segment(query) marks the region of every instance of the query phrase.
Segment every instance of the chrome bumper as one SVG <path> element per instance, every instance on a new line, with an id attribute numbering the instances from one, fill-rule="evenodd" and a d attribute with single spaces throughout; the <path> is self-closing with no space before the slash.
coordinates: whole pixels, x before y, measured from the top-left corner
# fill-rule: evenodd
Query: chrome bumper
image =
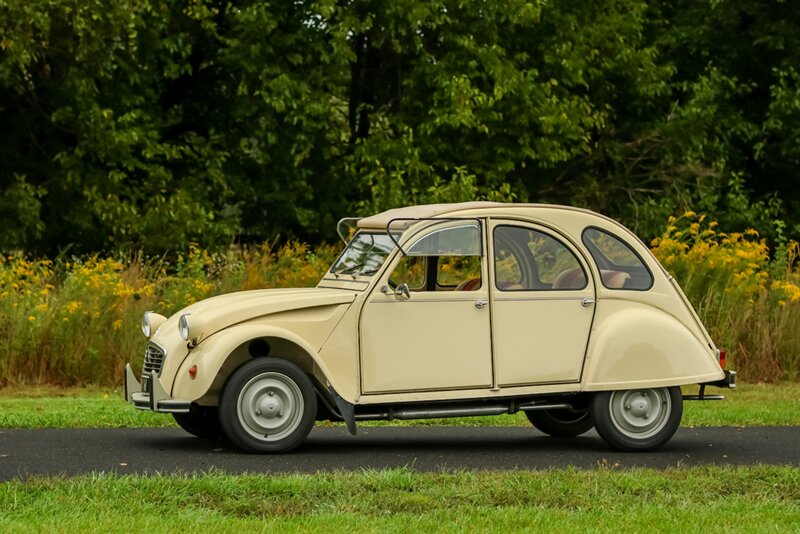
<path id="1" fill-rule="evenodd" d="M 143 378 L 147 378 L 144 389 L 133 372 L 130 364 L 126 364 L 124 377 L 125 397 L 126 401 L 138 409 L 158 412 L 181 413 L 189 413 L 191 401 L 176 399 L 171 398 L 164 390 L 158 378 L 157 373 L 153 371 L 143 373 Z"/>

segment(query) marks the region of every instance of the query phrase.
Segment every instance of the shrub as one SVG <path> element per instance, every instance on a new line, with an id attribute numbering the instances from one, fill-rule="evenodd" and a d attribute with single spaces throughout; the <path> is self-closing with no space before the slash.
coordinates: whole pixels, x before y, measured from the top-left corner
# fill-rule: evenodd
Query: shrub
<path id="1" fill-rule="evenodd" d="M 727 233 L 718 231 L 716 223 L 691 211 L 678 218 L 671 217 L 663 234 L 652 242 L 653 251 L 667 270 L 673 274 L 692 303 L 718 346 L 728 349 L 732 361 L 743 377 L 751 381 L 757 380 L 796 379 L 800 365 L 800 272 L 798 265 L 800 250 L 796 242 L 783 242 L 772 260 L 766 242 L 754 229 L 741 233 Z"/>
<path id="2" fill-rule="evenodd" d="M 0 257 L 0 386 L 31 383 L 48 383 L 66 385 L 94 384 L 112 385 L 120 383 L 122 367 L 127 360 L 141 365 L 142 338 L 138 326 L 142 313 L 150 309 L 169 316 L 189 304 L 213 295 L 245 289 L 292 286 L 314 286 L 339 251 L 335 246 L 323 245 L 312 250 L 305 244 L 289 243 L 276 250 L 266 245 L 254 250 L 235 248 L 224 254 L 211 254 L 193 245 L 171 265 L 160 259 L 136 257 L 125 260 L 94 257 L 54 263 L 50 260 L 31 260 L 17 256 Z"/>

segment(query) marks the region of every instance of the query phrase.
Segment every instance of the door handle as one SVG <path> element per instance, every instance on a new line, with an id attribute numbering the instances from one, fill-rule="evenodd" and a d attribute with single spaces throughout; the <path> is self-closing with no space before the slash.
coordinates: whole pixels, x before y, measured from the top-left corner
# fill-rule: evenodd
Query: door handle
<path id="1" fill-rule="evenodd" d="M 487 305 L 488 303 L 488 301 L 483 299 L 477 299 L 474 304 L 477 309 L 481 309 Z"/>
<path id="2" fill-rule="evenodd" d="M 587 307 L 591 304 L 595 303 L 595 299 L 593 298 L 588 298 L 584 297 L 586 298 L 581 299 L 581 304 L 583 307 Z"/>

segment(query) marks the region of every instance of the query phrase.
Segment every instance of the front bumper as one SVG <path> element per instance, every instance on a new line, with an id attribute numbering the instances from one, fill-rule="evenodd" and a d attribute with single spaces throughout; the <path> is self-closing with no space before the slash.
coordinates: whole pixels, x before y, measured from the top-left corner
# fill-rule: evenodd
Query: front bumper
<path id="1" fill-rule="evenodd" d="M 126 364 L 124 377 L 125 399 L 137 409 L 159 412 L 180 413 L 189 413 L 191 401 L 171 398 L 164 390 L 159 380 L 156 372 L 143 373 L 144 387 L 137 379 L 131 368 L 130 364 Z"/>

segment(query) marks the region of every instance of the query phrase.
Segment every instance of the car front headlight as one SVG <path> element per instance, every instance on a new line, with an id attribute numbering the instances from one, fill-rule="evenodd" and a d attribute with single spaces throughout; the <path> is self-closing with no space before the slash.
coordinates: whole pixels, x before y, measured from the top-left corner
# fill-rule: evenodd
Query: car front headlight
<path id="1" fill-rule="evenodd" d="M 145 311 L 142 317 L 140 325 L 143 334 L 148 338 L 150 338 L 166 320 L 166 317 L 151 311 Z"/>
<path id="2" fill-rule="evenodd" d="M 185 341 L 189 341 L 189 318 L 188 320 L 190 314 L 185 314 L 180 317 L 178 324 L 179 331 L 180 335 Z"/>

